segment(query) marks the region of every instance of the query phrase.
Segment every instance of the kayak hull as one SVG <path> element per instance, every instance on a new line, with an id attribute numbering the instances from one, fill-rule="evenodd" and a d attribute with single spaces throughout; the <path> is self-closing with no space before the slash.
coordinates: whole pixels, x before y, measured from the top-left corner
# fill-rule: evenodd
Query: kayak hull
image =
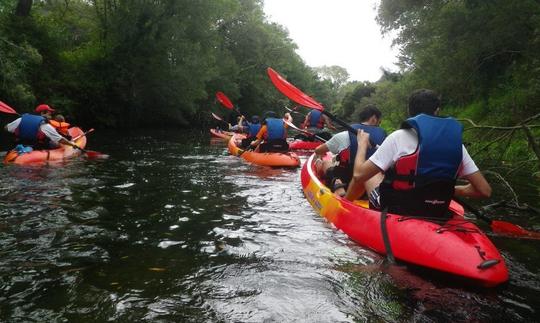
<path id="1" fill-rule="evenodd" d="M 15 150 L 12 150 L 7 153 L 4 159 L 4 164 L 32 165 L 65 160 L 81 155 L 81 151 L 70 146 L 62 145 L 59 148 L 47 150 L 34 150 L 30 152 L 19 155 Z M 85 133 L 80 128 L 73 127 L 68 130 L 72 138 L 75 138 Z M 74 141 L 79 147 L 84 148 L 87 142 L 86 136 L 82 136 Z"/>
<path id="2" fill-rule="evenodd" d="M 311 151 L 316 149 L 319 145 L 323 144 L 323 142 L 317 141 L 309 141 L 295 140 L 289 143 L 289 148 L 292 150 L 307 150 Z"/>
<path id="3" fill-rule="evenodd" d="M 392 214 L 387 214 L 386 227 L 392 253 L 395 258 L 404 262 L 463 277 L 481 286 L 492 287 L 508 281 L 508 271 L 504 260 L 498 250 L 484 233 L 474 224 L 464 219 L 463 215 L 464 211 L 460 204 L 452 201 L 450 208 L 454 216 L 444 223 L 437 223 L 417 218 Z M 367 201 L 360 201 L 353 203 L 335 195 L 315 175 L 313 156 L 312 155 L 304 165 L 301 172 L 301 178 L 303 190 L 306 197 L 315 210 L 356 242 L 383 255 L 387 255 L 381 227 L 381 215 L 380 211 L 368 209 Z"/>
<path id="4" fill-rule="evenodd" d="M 228 150 L 231 155 L 238 156 L 247 161 L 254 164 L 263 166 L 280 167 L 300 167 L 300 161 L 299 157 L 295 154 L 290 152 L 284 153 L 261 153 L 254 151 L 244 151 L 243 149 L 239 148 L 237 142 L 243 137 L 238 135 L 234 135 L 228 142 Z"/>
<path id="5" fill-rule="evenodd" d="M 223 131 L 218 131 L 215 129 L 211 128 L 210 131 L 211 136 L 216 138 L 220 138 L 225 140 L 229 140 L 234 134 L 233 132 Z"/>

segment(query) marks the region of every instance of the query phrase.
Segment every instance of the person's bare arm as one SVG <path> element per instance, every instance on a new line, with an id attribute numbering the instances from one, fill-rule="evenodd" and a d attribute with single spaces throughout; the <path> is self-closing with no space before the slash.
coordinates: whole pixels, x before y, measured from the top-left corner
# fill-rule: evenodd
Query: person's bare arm
<path id="1" fill-rule="evenodd" d="M 492 191 L 491 187 L 485 178 L 479 170 L 469 175 L 462 177 L 470 183 L 463 185 L 455 185 L 455 196 L 461 196 L 477 198 L 490 198 Z"/>
<path id="2" fill-rule="evenodd" d="M 301 128 L 303 129 L 307 129 L 307 128 L 309 124 L 309 120 L 311 112 L 309 112 L 306 116 L 303 123 L 302 122 Z"/>
<path id="3" fill-rule="evenodd" d="M 321 144 L 314 151 L 317 156 L 320 157 L 324 156 L 329 150 L 328 146 L 325 144 Z"/>
<path id="4" fill-rule="evenodd" d="M 325 118 L 325 122 L 327 127 L 335 131 L 337 130 L 333 124 L 332 123 L 329 117 L 325 115 L 323 117 Z"/>
<path id="5" fill-rule="evenodd" d="M 353 201 L 361 196 L 365 191 L 364 183 L 379 172 L 381 170 L 370 161 L 365 161 L 366 152 L 369 146 L 369 134 L 360 129 L 357 136 L 358 142 L 358 148 L 354 163 L 354 167 L 352 179 L 348 187 L 345 198 L 348 200 Z"/>

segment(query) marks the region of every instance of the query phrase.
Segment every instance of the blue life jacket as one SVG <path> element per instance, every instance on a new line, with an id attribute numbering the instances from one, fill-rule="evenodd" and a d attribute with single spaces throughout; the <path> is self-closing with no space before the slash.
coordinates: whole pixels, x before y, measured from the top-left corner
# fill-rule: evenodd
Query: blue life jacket
<path id="1" fill-rule="evenodd" d="M 370 134 L 370 142 L 372 147 L 368 149 L 365 156 L 366 160 L 375 152 L 377 148 L 376 146 L 382 144 L 382 143 L 386 137 L 386 132 L 381 128 L 376 126 L 372 126 L 360 124 L 352 124 L 351 127 L 356 130 L 362 129 Z M 357 135 L 350 132 L 349 133 L 350 146 L 342 151 L 338 155 L 338 159 L 340 162 L 340 166 L 349 168 L 352 171 L 358 148 Z"/>
<path id="2" fill-rule="evenodd" d="M 324 128 L 324 119 L 322 115 L 322 112 L 317 110 L 312 110 L 310 113 L 309 119 L 309 123 L 308 127 L 313 127 L 320 128 L 320 129 Z"/>
<path id="3" fill-rule="evenodd" d="M 408 215 L 439 218 L 448 215 L 447 210 L 454 193 L 454 187 L 460 165 L 462 161 L 462 125 L 452 118 L 444 118 L 421 114 L 407 120 L 402 124 L 402 128 L 415 128 L 418 138 L 418 145 L 416 151 L 412 154 L 400 157 L 392 168 L 385 172 L 385 178 L 380 187 L 381 206 L 389 208 L 389 212 Z"/>
<path id="4" fill-rule="evenodd" d="M 261 128 L 261 124 L 259 123 L 249 123 L 247 124 L 248 130 L 248 138 L 252 137 L 256 137 L 256 136 L 260 129 Z"/>
<path id="5" fill-rule="evenodd" d="M 15 132 L 15 133 L 19 140 L 27 142 L 36 142 L 44 140 L 44 136 L 40 131 L 40 126 L 48 121 L 44 117 L 35 115 L 28 114 L 24 114 L 21 116 L 21 120 Z"/>
<path id="6" fill-rule="evenodd" d="M 373 126 L 361 124 L 352 124 L 351 127 L 356 130 L 361 129 L 369 134 L 370 143 L 372 147 L 368 148 L 366 152 L 366 160 L 373 155 L 377 148 L 376 146 L 380 146 L 386 137 L 386 132 L 381 128 L 377 126 Z M 353 134 L 349 131 L 350 147 L 350 156 L 351 164 L 353 164 L 355 159 L 358 147 L 357 134 Z"/>
<path id="7" fill-rule="evenodd" d="M 284 139 L 286 138 L 286 134 L 284 125 L 284 121 L 282 119 L 272 118 L 266 118 L 267 133 L 267 137 L 265 139 L 269 141 L 270 140 Z"/>

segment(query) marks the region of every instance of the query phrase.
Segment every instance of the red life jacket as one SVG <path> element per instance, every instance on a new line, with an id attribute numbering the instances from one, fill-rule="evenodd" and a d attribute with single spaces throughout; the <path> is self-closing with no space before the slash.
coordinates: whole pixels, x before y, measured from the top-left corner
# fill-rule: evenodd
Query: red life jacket
<path id="1" fill-rule="evenodd" d="M 388 212 L 407 215 L 432 218 L 443 218 L 448 216 L 448 207 L 453 196 L 455 183 L 462 159 L 462 142 L 461 138 L 462 126 L 452 118 L 442 118 L 421 114 L 404 122 L 401 128 L 414 128 L 418 136 L 418 145 L 416 151 L 412 154 L 400 157 L 392 168 L 385 172 L 385 177 L 379 188 L 381 208 L 388 208 Z"/>

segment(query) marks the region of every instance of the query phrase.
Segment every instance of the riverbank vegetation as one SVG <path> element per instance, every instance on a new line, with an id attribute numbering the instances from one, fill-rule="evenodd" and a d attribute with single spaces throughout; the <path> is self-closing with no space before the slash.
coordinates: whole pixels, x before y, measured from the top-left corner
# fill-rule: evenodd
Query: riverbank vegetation
<path id="1" fill-rule="evenodd" d="M 399 71 L 384 70 L 378 82 L 349 81 L 347 71 L 339 66 L 308 67 L 295 52 L 296 46 L 283 27 L 269 21 L 264 14 L 262 0 L 170 1 L 67 0 L 59 1 L 5 0 L 0 3 L 0 99 L 22 112 L 29 111 L 38 103 L 45 102 L 57 108 L 77 124 L 112 128 L 162 125 L 166 124 L 185 127 L 199 126 L 209 122 L 209 111 L 219 109 L 214 99 L 215 91 L 224 91 L 243 112 L 249 115 L 271 109 L 280 111 L 288 101 L 272 87 L 266 74 L 266 67 L 271 66 L 344 119 L 354 121 L 359 110 L 368 103 L 375 103 L 384 111 L 386 129 L 396 129 L 405 116 L 407 96 L 416 88 L 429 88 L 441 93 L 444 114 L 452 115 L 462 120 L 465 126 L 465 140 L 477 159 L 496 161 L 499 168 L 509 164 L 507 171 L 524 168 L 538 172 L 540 161 L 539 131 L 540 109 L 540 6 L 536 0 L 452 1 L 401 1 L 383 0 L 378 3 L 378 21 L 384 33 L 396 35 L 394 42 L 400 48 Z"/>

